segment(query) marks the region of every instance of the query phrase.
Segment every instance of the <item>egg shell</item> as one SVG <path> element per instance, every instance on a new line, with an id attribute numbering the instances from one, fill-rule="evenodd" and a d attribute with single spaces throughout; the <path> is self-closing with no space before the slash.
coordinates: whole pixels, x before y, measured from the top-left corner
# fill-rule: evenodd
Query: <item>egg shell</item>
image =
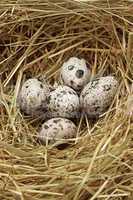
<path id="1" fill-rule="evenodd" d="M 82 89 L 89 81 L 90 77 L 90 69 L 87 68 L 86 61 L 84 59 L 80 59 L 76 57 L 72 57 L 66 62 L 65 62 L 61 68 L 60 75 L 62 81 L 64 85 L 66 85 L 73 88 L 73 89 L 78 91 Z"/>
<path id="2" fill-rule="evenodd" d="M 80 104 L 78 95 L 77 94 L 73 89 L 67 86 L 63 86 L 59 85 L 54 91 L 50 92 L 50 94 L 48 98 L 48 106 L 50 118 L 53 117 L 58 117 L 73 118 L 78 117 L 79 113 Z"/>
<path id="3" fill-rule="evenodd" d="M 54 118 L 50 119 L 43 124 L 41 129 L 40 132 L 39 132 L 37 137 L 39 140 L 40 141 L 44 143 L 48 140 L 49 141 L 52 143 L 58 140 L 58 141 L 64 139 L 70 139 L 74 137 L 76 137 L 77 128 L 75 124 L 71 121 L 69 119 L 61 118 Z"/>
<path id="4" fill-rule="evenodd" d="M 80 102 L 84 112 L 85 113 L 89 116 L 87 117 L 93 118 L 97 117 L 105 112 L 112 102 L 115 95 L 117 91 L 118 86 L 118 82 L 115 78 L 114 76 L 108 76 L 104 77 L 96 78 L 96 79 L 89 82 L 82 91 L 80 97 Z"/>
<path id="5" fill-rule="evenodd" d="M 28 79 L 27 82 L 26 80 L 22 86 L 18 96 L 18 104 L 21 110 L 25 113 L 32 116 L 37 116 L 41 114 L 42 114 L 43 116 L 47 109 L 47 97 L 49 93 L 49 89 L 47 85 L 48 84 L 42 84 L 42 82 L 35 78 L 31 78 L 33 79 Z"/>

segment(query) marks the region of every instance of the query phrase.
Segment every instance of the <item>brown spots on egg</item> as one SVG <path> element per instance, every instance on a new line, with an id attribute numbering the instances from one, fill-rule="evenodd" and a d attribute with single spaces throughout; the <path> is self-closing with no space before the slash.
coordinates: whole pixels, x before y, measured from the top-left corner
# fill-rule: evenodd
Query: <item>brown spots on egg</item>
<path id="1" fill-rule="evenodd" d="M 111 104 L 113 99 L 115 96 L 117 89 L 118 85 L 118 81 L 116 80 L 114 76 L 108 76 L 104 77 L 101 77 L 92 81 L 88 83 L 82 91 L 80 97 L 80 101 L 82 106 L 86 113 L 90 118 L 97 117 L 105 112 Z"/>
<path id="2" fill-rule="evenodd" d="M 40 88 L 44 89 L 43 88 L 43 84 L 41 83 L 40 83 Z"/>
<path id="3" fill-rule="evenodd" d="M 35 78 L 31 78 L 24 82 L 18 95 L 18 106 L 19 106 L 21 111 L 28 115 L 32 116 L 33 117 L 40 117 L 40 115 L 42 115 L 44 116 L 45 109 L 47 102 L 46 104 L 47 97 L 49 93 L 49 91 L 47 85 L 48 84 L 42 84 L 39 80 Z"/>
<path id="4" fill-rule="evenodd" d="M 77 91 L 81 90 L 89 81 L 90 77 L 90 68 L 87 67 L 86 62 L 84 59 L 80 59 L 76 57 L 71 57 L 68 61 L 63 64 L 60 71 L 60 75 L 61 79 L 63 82 L 63 84 L 68 86 L 72 88 Z"/>
<path id="5" fill-rule="evenodd" d="M 103 86 L 104 90 L 105 91 L 109 91 L 111 89 L 111 85 L 107 85 L 109 84 Z"/>
<path id="6" fill-rule="evenodd" d="M 43 129 L 48 129 L 49 127 L 49 126 L 45 124 L 43 127 L 45 128 Z"/>
<path id="7" fill-rule="evenodd" d="M 80 79 L 81 78 L 83 77 L 84 73 L 84 71 L 80 69 L 81 70 L 77 70 L 76 73 L 76 77 Z"/>
<path id="8" fill-rule="evenodd" d="M 73 118 L 77 115 L 76 114 L 79 110 L 80 105 L 79 104 L 79 98 L 76 92 L 71 88 L 67 86 L 58 86 L 55 90 L 50 93 L 50 96 L 48 100 L 48 107 L 50 111 L 52 116 L 54 117 L 61 116 L 59 117 Z"/>
<path id="9" fill-rule="evenodd" d="M 50 119 L 43 124 L 41 129 L 37 136 L 39 141 L 40 141 L 44 143 L 47 141 L 53 143 L 57 141 L 59 141 L 63 139 L 70 139 L 74 137 L 76 137 L 77 128 L 73 122 L 71 120 L 63 118 L 54 118 Z M 68 142 L 67 140 L 66 142 Z"/>
<path id="10" fill-rule="evenodd" d="M 73 64 L 72 66 L 71 64 L 69 67 L 68 65 L 68 70 L 73 70 L 74 68 Z"/>

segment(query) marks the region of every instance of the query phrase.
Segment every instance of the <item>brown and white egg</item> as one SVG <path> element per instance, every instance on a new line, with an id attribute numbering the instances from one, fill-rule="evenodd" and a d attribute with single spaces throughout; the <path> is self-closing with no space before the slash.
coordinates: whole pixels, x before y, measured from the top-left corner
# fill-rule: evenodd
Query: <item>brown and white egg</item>
<path id="1" fill-rule="evenodd" d="M 27 82 L 26 80 L 22 86 L 18 96 L 18 104 L 20 108 L 24 113 L 29 115 L 32 116 L 36 116 L 43 115 L 44 117 L 46 110 L 47 112 L 47 97 L 49 93 L 49 86 L 46 84 L 42 84 L 42 82 L 35 78 L 31 78 L 33 79 L 28 79 Z"/>
<path id="2" fill-rule="evenodd" d="M 79 98 L 76 92 L 71 88 L 67 86 L 61 85 L 54 89 L 56 90 L 51 91 L 48 97 L 47 104 L 48 102 L 48 106 L 49 118 L 55 117 L 59 117 L 70 118 L 77 118 L 79 114 L 80 104 Z"/>
<path id="3" fill-rule="evenodd" d="M 54 118 L 50 119 L 43 124 L 40 131 L 37 136 L 38 140 L 42 142 L 42 143 L 46 143 L 46 141 L 52 143 L 58 140 L 59 141 L 63 139 L 70 139 L 76 137 L 76 134 L 77 128 L 76 126 L 71 120 L 63 118 L 58 117 L 60 118 Z"/>
<path id="4" fill-rule="evenodd" d="M 91 81 L 85 86 L 81 93 L 80 98 L 81 107 L 82 107 L 84 113 L 90 118 L 96 118 L 98 117 L 106 111 L 111 104 L 117 91 L 118 86 L 118 82 L 115 78 L 114 76 L 107 76 L 105 77 L 101 77 Z"/>
<path id="5" fill-rule="evenodd" d="M 64 63 L 61 68 L 60 73 L 60 78 L 62 83 L 63 81 L 63 84 L 68 86 L 72 88 L 77 91 L 79 91 L 89 82 L 90 76 L 90 70 L 91 69 L 87 68 L 86 61 L 84 59 L 80 59 L 76 57 L 71 57 L 68 61 L 64 62 Z"/>

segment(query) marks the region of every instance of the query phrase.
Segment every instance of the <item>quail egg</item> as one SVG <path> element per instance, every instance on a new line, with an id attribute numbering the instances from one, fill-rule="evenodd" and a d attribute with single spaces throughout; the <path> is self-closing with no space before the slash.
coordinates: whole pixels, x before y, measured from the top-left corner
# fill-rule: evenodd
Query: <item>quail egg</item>
<path id="1" fill-rule="evenodd" d="M 76 92 L 71 88 L 67 86 L 63 86 L 59 85 L 55 90 L 50 92 L 48 99 L 48 108 L 50 117 L 58 117 L 73 118 L 78 117 L 79 113 L 79 106 L 80 108 L 79 98 Z"/>
<path id="2" fill-rule="evenodd" d="M 97 78 L 88 83 L 82 91 L 80 96 L 80 100 L 81 106 L 83 109 L 84 113 L 86 113 L 88 117 L 92 118 L 96 118 L 100 115 L 104 113 L 110 105 L 117 91 L 118 85 L 118 81 L 112 76 L 105 76 L 107 77 L 103 77 Z"/>
<path id="3" fill-rule="evenodd" d="M 36 116 L 42 114 L 44 114 L 47 109 L 47 102 L 46 102 L 48 94 L 49 94 L 49 89 L 47 85 L 48 84 L 42 84 L 42 82 L 35 78 L 31 78 L 33 79 L 29 79 L 23 84 L 18 96 L 18 104 L 21 110 L 25 113 L 32 116 Z"/>
<path id="4" fill-rule="evenodd" d="M 76 57 L 72 57 L 66 62 L 65 62 L 61 68 L 60 75 L 61 80 L 63 83 L 63 84 L 73 88 L 73 89 L 78 91 L 82 89 L 89 81 L 90 75 L 90 69 L 87 68 L 86 61 L 84 59 L 80 59 Z"/>
<path id="5" fill-rule="evenodd" d="M 77 130 L 76 126 L 71 120 L 63 118 L 54 118 L 50 119 L 43 124 L 41 129 L 39 133 L 38 134 L 37 138 L 42 142 L 45 143 L 47 141 L 54 142 L 58 140 L 65 139 L 70 139 L 76 136 L 76 132 Z"/>

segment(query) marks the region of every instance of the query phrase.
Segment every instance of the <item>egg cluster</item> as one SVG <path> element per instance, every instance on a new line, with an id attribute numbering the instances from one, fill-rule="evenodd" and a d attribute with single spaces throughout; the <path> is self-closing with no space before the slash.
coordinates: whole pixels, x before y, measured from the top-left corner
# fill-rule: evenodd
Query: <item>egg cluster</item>
<path id="1" fill-rule="evenodd" d="M 45 121 L 40 131 L 37 136 L 40 141 L 44 142 L 48 141 L 53 142 L 57 140 L 65 139 L 69 139 L 76 136 L 77 129 L 76 126 L 72 120 L 76 118 L 80 118 L 82 112 L 89 118 L 97 118 L 106 111 L 111 104 L 113 100 L 117 90 L 118 86 L 118 82 L 113 75 L 108 76 L 96 78 L 94 80 L 90 80 L 91 72 L 89 68 L 88 68 L 84 59 L 80 59 L 76 57 L 71 57 L 68 61 L 63 64 L 60 70 L 60 85 L 52 86 L 46 82 L 42 82 L 36 78 L 28 79 L 22 86 L 18 96 L 18 103 L 21 110 L 25 113 L 31 116 L 38 117 L 45 119 Z"/>

